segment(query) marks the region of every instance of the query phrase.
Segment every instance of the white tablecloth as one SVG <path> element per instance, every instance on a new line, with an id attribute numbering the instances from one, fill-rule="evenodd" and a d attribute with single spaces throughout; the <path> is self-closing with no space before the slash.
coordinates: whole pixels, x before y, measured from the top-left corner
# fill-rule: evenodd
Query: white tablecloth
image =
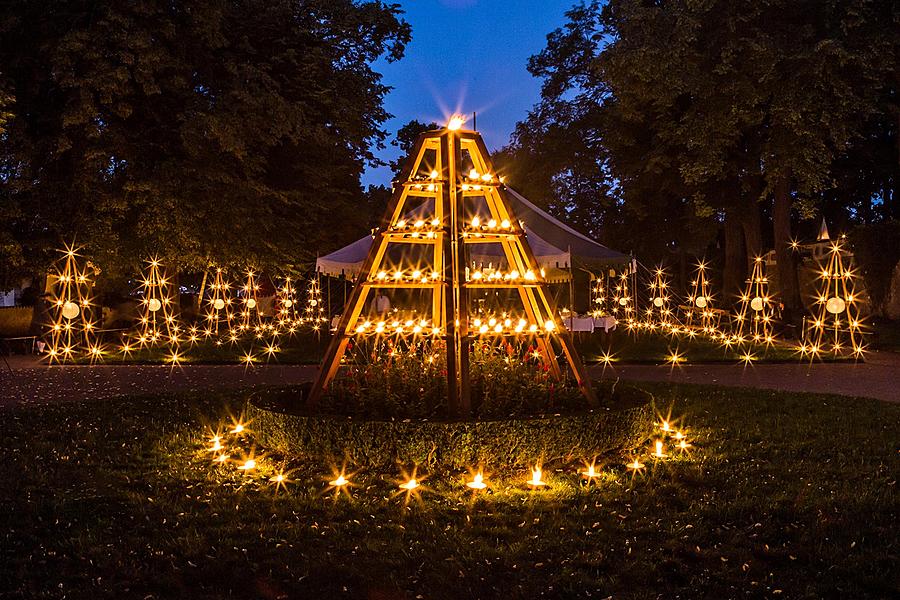
<path id="1" fill-rule="evenodd" d="M 594 319 L 591 317 L 568 317 L 563 319 L 565 325 L 569 331 L 576 332 L 593 332 L 594 328 Z"/>
<path id="2" fill-rule="evenodd" d="M 605 332 L 614 331 L 617 327 L 617 322 L 614 316 L 609 315 L 607 316 L 593 318 L 594 328 L 601 329 Z"/>

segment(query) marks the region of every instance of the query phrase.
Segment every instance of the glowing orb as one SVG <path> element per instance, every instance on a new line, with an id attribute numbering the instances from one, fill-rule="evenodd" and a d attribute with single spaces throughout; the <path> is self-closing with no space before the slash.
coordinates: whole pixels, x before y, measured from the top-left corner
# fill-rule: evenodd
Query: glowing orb
<path id="1" fill-rule="evenodd" d="M 224 308 L 225 306 L 225 301 L 220 298 L 215 299 L 215 300 L 213 305 L 216 310 L 220 310 Z"/>
<path id="2" fill-rule="evenodd" d="M 67 301 L 63 306 L 61 312 L 62 316 L 67 319 L 73 319 L 77 317 L 80 313 L 80 309 L 77 303 L 71 301 Z"/>
<path id="3" fill-rule="evenodd" d="M 256 300 L 252 298 L 251 298 L 247 300 L 247 306 L 250 310 L 251 309 L 255 308 L 257 304 Z"/>
<path id="4" fill-rule="evenodd" d="M 653 303 L 655 307 L 659 308 L 663 306 L 663 300 L 661 297 L 657 297 L 653 299 Z"/>
<path id="5" fill-rule="evenodd" d="M 625 306 L 626 305 L 628 301 L 627 298 L 623 297 L 619 299 L 619 303 L 621 306 Z"/>
<path id="6" fill-rule="evenodd" d="M 826 305 L 826 309 L 829 313 L 834 314 L 838 314 L 844 311 L 846 306 L 845 302 L 842 298 L 838 297 L 832 297 L 827 300 Z"/>
<path id="7" fill-rule="evenodd" d="M 699 308 L 703 308 L 707 307 L 707 299 L 702 296 L 698 296 L 695 301 L 695 305 Z"/>
<path id="8" fill-rule="evenodd" d="M 161 309 L 162 304 L 160 300 L 156 298 L 151 298 L 148 303 L 148 310 L 151 312 L 155 312 Z"/>
<path id="9" fill-rule="evenodd" d="M 290 308 L 293 304 L 292 300 L 288 299 L 286 299 L 285 301 L 284 299 L 283 306 L 286 308 Z"/>
<path id="10" fill-rule="evenodd" d="M 309 302 L 310 306 L 316 306 L 318 303 L 319 302 L 315 299 L 311 299 Z"/>
<path id="11" fill-rule="evenodd" d="M 763 299 L 757 296 L 752 299 L 750 303 L 751 309 L 757 312 L 763 310 L 764 306 Z"/>

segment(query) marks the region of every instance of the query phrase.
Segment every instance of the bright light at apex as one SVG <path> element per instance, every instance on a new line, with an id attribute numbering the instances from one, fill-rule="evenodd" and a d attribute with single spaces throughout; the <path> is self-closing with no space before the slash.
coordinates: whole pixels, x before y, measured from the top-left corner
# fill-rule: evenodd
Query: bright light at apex
<path id="1" fill-rule="evenodd" d="M 447 125 L 447 129 L 451 131 L 456 131 L 461 129 L 466 120 L 464 116 L 457 114 L 451 117 Z"/>

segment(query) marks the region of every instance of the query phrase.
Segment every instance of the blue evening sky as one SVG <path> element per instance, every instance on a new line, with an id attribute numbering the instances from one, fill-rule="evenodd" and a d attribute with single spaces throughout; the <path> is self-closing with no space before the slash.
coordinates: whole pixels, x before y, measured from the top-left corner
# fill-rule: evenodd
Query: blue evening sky
<path id="1" fill-rule="evenodd" d="M 412 27 L 412 39 L 402 60 L 389 64 L 380 61 L 375 68 L 384 75 L 384 83 L 393 87 L 385 102 L 386 110 L 395 117 L 384 125 L 391 138 L 401 126 L 411 120 L 443 123 L 452 112 L 477 113 L 477 127 L 491 151 L 507 144 L 517 122 L 524 119 L 529 109 L 539 100 L 540 80 L 533 78 L 526 69 L 528 58 L 545 48 L 547 34 L 565 23 L 564 14 L 576 0 L 399 0 Z M 363 186 L 390 183 L 391 174 L 387 167 L 366 170 L 362 178 Z M 399 153 L 388 141 L 387 147 L 376 154 L 383 160 L 395 159 Z"/>

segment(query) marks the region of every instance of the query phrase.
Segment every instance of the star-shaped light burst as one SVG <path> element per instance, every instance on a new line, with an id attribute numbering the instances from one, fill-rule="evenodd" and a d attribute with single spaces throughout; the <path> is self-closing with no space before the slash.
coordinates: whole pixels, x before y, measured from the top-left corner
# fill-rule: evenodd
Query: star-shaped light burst
<path id="1" fill-rule="evenodd" d="M 639 461 L 639 460 L 636 456 L 632 461 L 626 464 L 626 467 L 632 471 L 632 476 L 635 476 L 639 472 L 644 471 L 645 465 Z"/>
<path id="2" fill-rule="evenodd" d="M 588 484 L 592 483 L 601 476 L 601 472 L 596 466 L 595 462 L 593 461 L 590 463 L 585 462 L 585 469 L 580 472 L 581 476 L 585 479 Z"/>
<path id="3" fill-rule="evenodd" d="M 292 481 L 289 477 L 289 473 L 282 468 L 269 478 L 269 482 L 274 486 L 274 491 L 276 496 L 280 489 L 287 490 L 287 484 L 292 483 Z"/>

